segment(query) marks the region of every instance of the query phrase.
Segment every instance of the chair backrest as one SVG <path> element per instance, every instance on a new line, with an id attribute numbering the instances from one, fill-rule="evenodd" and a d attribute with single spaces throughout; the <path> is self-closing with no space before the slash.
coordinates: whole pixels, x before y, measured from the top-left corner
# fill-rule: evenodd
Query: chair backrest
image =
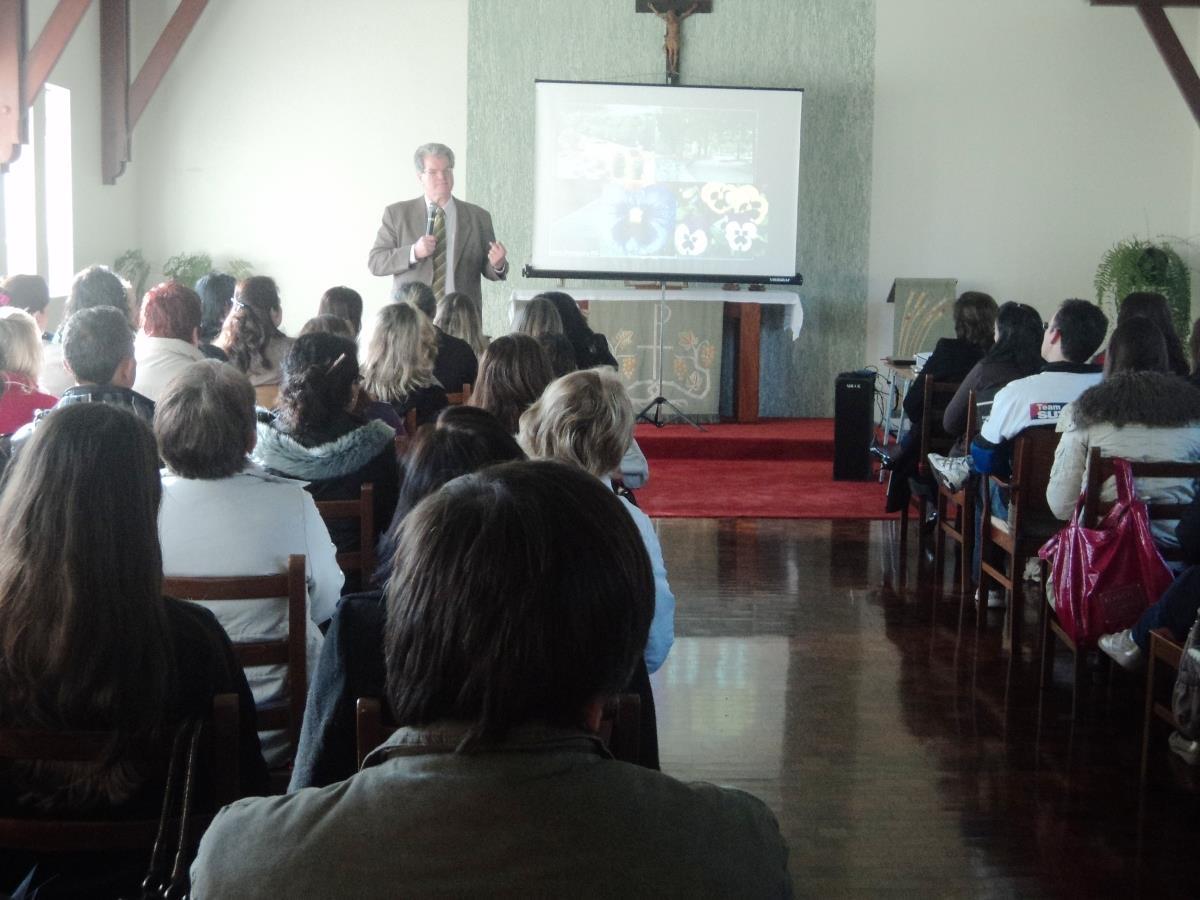
<path id="1" fill-rule="evenodd" d="M 358 572 L 361 590 L 366 590 L 376 567 L 373 484 L 365 483 L 360 486 L 360 497 L 356 500 L 322 500 L 316 502 L 316 507 L 327 526 L 332 522 L 344 520 L 356 520 L 359 524 L 359 550 L 337 553 L 337 562 L 343 573 L 348 576 Z"/>
<path id="2" fill-rule="evenodd" d="M 635 764 L 639 762 L 641 697 L 633 693 L 622 693 L 610 699 L 604 708 L 599 735 L 616 759 Z M 386 740 L 397 728 L 383 704 L 377 698 L 358 698 L 356 702 L 356 738 L 357 760 L 360 767 L 368 754 Z"/>
<path id="3" fill-rule="evenodd" d="M 267 409 L 273 409 L 278 398 L 280 387 L 277 383 L 273 385 L 262 385 L 255 387 L 255 401 L 257 406 Z"/>
<path id="4" fill-rule="evenodd" d="M 979 413 L 977 403 L 977 392 L 972 388 L 968 394 L 968 398 L 967 415 L 964 434 L 964 446 L 969 450 L 971 443 L 978 434 L 980 425 L 979 418 Z"/>
<path id="5" fill-rule="evenodd" d="M 1009 527 L 1013 535 L 1051 533 L 1061 528 L 1061 524 L 1050 510 L 1046 498 L 1046 492 L 1060 435 L 1053 426 L 1035 426 L 1023 430 L 1014 438 L 1012 452 L 1012 475 L 1009 482 L 1010 500 L 1008 519 Z"/>
<path id="6" fill-rule="evenodd" d="M 48 853 L 150 849 L 159 830 L 158 812 L 153 811 L 154 818 L 120 819 L 74 818 L 71 813 L 56 817 L 39 814 L 35 817 L 0 817 L 0 847 L 6 850 Z M 198 837 L 211 819 L 213 813 L 239 796 L 238 743 L 238 697 L 232 693 L 213 697 L 211 719 L 205 723 L 199 758 L 206 761 L 214 794 L 200 805 L 209 812 L 191 817 L 191 833 Z M 103 764 L 114 736 L 107 732 L 64 732 L 9 729 L 0 731 L 0 762 L 26 761 Z M 124 758 L 134 761 L 145 761 L 150 769 L 165 772 L 172 747 L 169 736 L 162 745 L 131 750 Z"/>
<path id="7" fill-rule="evenodd" d="M 921 423 L 919 469 L 923 474 L 927 469 L 927 457 L 930 452 L 944 454 L 950 450 L 955 442 L 955 436 L 947 435 L 941 425 L 944 412 L 960 386 L 958 382 L 936 382 L 931 374 L 922 376 L 924 387 L 922 398 L 923 414 Z"/>
<path id="8" fill-rule="evenodd" d="M 447 394 L 448 404 L 452 406 L 459 405 L 464 405 L 470 402 L 472 391 L 472 385 L 469 383 L 463 383 L 461 392 L 451 393 Z"/>
<path id="9" fill-rule="evenodd" d="M 275 640 L 234 643 L 235 653 L 244 668 L 266 665 L 286 665 L 288 674 L 288 697 L 284 703 L 257 707 L 258 724 L 261 730 L 287 729 L 293 746 L 297 746 L 306 698 L 307 682 L 306 659 L 306 558 L 302 555 L 290 555 L 286 574 L 216 577 L 163 577 L 163 594 L 180 599 L 206 602 L 286 597 L 288 628 L 286 636 Z"/>
<path id="10" fill-rule="evenodd" d="M 1100 447 L 1090 449 L 1084 492 L 1084 524 L 1088 527 L 1095 527 L 1099 520 L 1112 507 L 1112 502 L 1101 499 L 1103 484 L 1114 475 L 1114 457 L 1103 456 Z M 1128 460 L 1133 478 L 1174 478 L 1200 481 L 1200 461 L 1161 461 L 1157 462 Z M 1188 508 L 1190 501 L 1178 502 L 1158 501 L 1144 497 L 1150 520 L 1179 520 Z M 1166 560 L 1181 559 L 1182 551 L 1178 548 L 1159 545 L 1158 549 Z"/>

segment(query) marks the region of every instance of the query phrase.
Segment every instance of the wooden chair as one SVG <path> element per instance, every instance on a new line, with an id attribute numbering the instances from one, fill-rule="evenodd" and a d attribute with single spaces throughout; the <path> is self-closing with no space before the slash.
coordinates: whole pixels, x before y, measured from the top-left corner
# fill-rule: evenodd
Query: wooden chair
<path id="1" fill-rule="evenodd" d="M 68 853 L 84 850 L 106 851 L 151 849 L 159 829 L 159 812 L 155 810 L 151 819 L 108 819 L 61 817 L 0 817 L 0 848 L 11 852 Z M 213 792 L 211 797 L 202 798 L 201 808 L 207 811 L 190 817 L 190 833 L 198 840 L 217 809 L 239 797 L 238 740 L 238 697 L 232 693 L 213 697 L 212 714 L 203 731 L 199 759 L 207 760 Z M 100 764 L 105 761 L 114 736 L 107 732 L 61 732 L 12 729 L 0 731 L 0 760 Z M 169 738 L 164 746 L 142 748 L 128 755 L 130 760 L 144 760 L 150 765 L 165 772 L 171 749 Z"/>
<path id="2" fill-rule="evenodd" d="M 1023 575 L 1027 561 L 1036 557 L 1039 548 L 1063 526 L 1048 508 L 1046 490 L 1060 436 L 1052 426 L 1036 426 L 1024 430 L 1014 438 L 1012 450 L 1012 475 L 1007 482 L 993 474 L 987 479 L 978 552 L 982 562 L 977 608 L 977 625 L 982 623 L 990 582 L 1005 588 L 1008 604 L 1008 631 L 1006 636 L 1013 659 L 1019 653 L 1024 611 Z M 1008 490 L 1009 500 L 1007 520 L 993 515 L 990 486 L 994 484 Z M 992 561 L 997 555 L 1004 559 L 999 565 Z"/>
<path id="3" fill-rule="evenodd" d="M 940 424 L 945 409 L 957 391 L 959 383 L 935 382 L 932 375 L 922 376 L 924 387 L 922 398 L 923 412 L 920 430 L 919 459 L 916 474 L 918 479 L 928 475 L 928 453 L 947 454 L 953 445 L 955 439 L 943 431 Z M 926 520 L 931 500 L 929 495 L 913 493 L 901 513 L 900 536 L 902 554 L 906 545 L 910 509 L 915 505 L 918 511 L 919 532 L 918 541 L 919 552 L 923 554 L 927 546 L 927 537 L 920 527 Z"/>
<path id="4" fill-rule="evenodd" d="M 1078 705 L 1078 694 L 1087 648 L 1082 648 L 1068 635 L 1055 614 L 1048 611 L 1043 622 L 1043 632 L 1041 684 L 1043 691 L 1049 682 L 1053 665 L 1054 639 L 1062 643 L 1072 655 L 1072 694 L 1071 717 L 1075 717 Z M 1095 528 L 1113 504 L 1101 499 L 1103 484 L 1113 476 L 1115 458 L 1102 456 L 1100 448 L 1092 448 L 1089 455 L 1084 491 L 1083 523 L 1085 527 Z M 1133 478 L 1177 478 L 1200 479 L 1200 462 L 1151 462 L 1130 460 L 1130 467 Z M 1189 504 L 1146 501 L 1150 520 L 1177 520 L 1182 517 Z M 1166 560 L 1181 559 L 1181 549 L 1158 546 L 1160 552 Z"/>
<path id="5" fill-rule="evenodd" d="M 638 763 L 640 748 L 640 732 L 641 698 L 634 693 L 622 693 L 611 699 L 606 705 L 603 713 L 599 735 L 615 758 L 622 761 Z M 378 699 L 374 698 L 358 698 L 356 702 L 356 737 L 357 759 L 360 769 L 366 756 L 393 734 L 397 727 Z"/>
<path id="6" fill-rule="evenodd" d="M 316 507 L 327 526 L 335 521 L 356 520 L 359 524 L 359 550 L 337 553 L 338 566 L 347 577 L 357 574 L 359 590 L 367 590 L 372 580 L 376 567 L 373 485 L 365 482 L 360 488 L 359 500 L 322 500 L 316 502 Z"/>
<path id="7" fill-rule="evenodd" d="M 972 563 L 975 544 L 975 513 L 978 488 L 975 478 L 969 478 L 960 490 L 952 491 L 938 480 L 937 509 L 938 524 L 935 546 L 935 570 L 940 586 L 944 573 L 944 555 L 947 536 L 958 544 L 960 573 L 959 588 L 964 599 L 970 592 Z M 976 406 L 976 391 L 970 390 L 968 397 L 968 408 L 965 435 L 965 445 L 968 449 L 978 430 L 978 412 Z M 949 514 L 952 506 L 955 512 L 953 517 Z"/>
<path id="8" fill-rule="evenodd" d="M 290 555 L 286 574 L 224 577 L 163 577 L 163 594 L 181 599 L 197 601 L 218 601 L 287 598 L 288 630 L 285 636 L 274 640 L 233 644 L 241 666 L 287 665 L 288 695 L 285 699 L 257 707 L 257 718 L 260 731 L 287 730 L 293 747 L 297 746 L 306 701 L 307 683 L 306 656 L 307 613 L 306 606 L 306 560 L 304 555 Z"/>
<path id="9" fill-rule="evenodd" d="M 1151 630 L 1146 682 L 1139 783 L 1144 787 L 1147 770 L 1152 722 L 1157 718 L 1169 724 L 1172 728 L 1177 729 L 1179 724 L 1169 703 L 1164 704 L 1155 699 L 1159 677 L 1163 672 L 1172 673 L 1169 679 L 1164 679 L 1173 687 L 1180 666 L 1183 649 L 1182 645 L 1175 641 L 1166 629 Z"/>

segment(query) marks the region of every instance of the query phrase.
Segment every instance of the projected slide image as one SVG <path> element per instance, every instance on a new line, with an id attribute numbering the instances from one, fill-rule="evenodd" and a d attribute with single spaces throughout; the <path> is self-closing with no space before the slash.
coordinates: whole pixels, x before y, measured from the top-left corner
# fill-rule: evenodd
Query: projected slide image
<path id="1" fill-rule="evenodd" d="M 713 110 L 601 105 L 573 108 L 562 115 L 555 144 L 552 253 L 572 256 L 675 259 L 686 257 L 716 260 L 750 260 L 766 254 L 769 202 L 765 187 L 755 184 L 754 152 L 758 121 L 754 111 L 727 110 L 714 117 Z"/>

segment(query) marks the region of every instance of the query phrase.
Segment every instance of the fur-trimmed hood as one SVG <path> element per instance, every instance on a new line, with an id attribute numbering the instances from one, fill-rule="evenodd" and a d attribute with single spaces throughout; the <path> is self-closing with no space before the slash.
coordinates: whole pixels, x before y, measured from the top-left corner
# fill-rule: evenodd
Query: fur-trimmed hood
<path id="1" fill-rule="evenodd" d="M 380 420 L 371 420 L 331 442 L 313 447 L 306 447 L 274 427 L 271 421 L 260 419 L 257 425 L 257 444 L 251 455 L 253 461 L 272 471 L 294 478 L 309 481 L 319 481 L 346 476 L 361 469 L 386 448 L 394 444 L 395 430 Z"/>
<path id="2" fill-rule="evenodd" d="M 1175 375 L 1153 372 L 1127 372 L 1111 375 L 1082 393 L 1071 406 L 1077 423 L 1083 426 L 1105 423 L 1121 427 L 1133 424 L 1157 428 L 1181 427 L 1200 421 L 1200 390 L 1185 380 Z"/>

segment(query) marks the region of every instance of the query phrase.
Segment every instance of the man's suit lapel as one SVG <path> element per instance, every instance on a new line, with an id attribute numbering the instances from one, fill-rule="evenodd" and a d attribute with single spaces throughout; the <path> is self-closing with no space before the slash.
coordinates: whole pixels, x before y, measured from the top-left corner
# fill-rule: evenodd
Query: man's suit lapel
<path id="1" fill-rule="evenodd" d="M 474 239 L 474 222 L 469 212 L 467 204 L 455 197 L 456 213 L 455 246 L 453 265 L 455 276 L 456 289 L 461 290 L 459 286 L 461 282 L 459 274 L 465 248 L 468 242 Z"/>

